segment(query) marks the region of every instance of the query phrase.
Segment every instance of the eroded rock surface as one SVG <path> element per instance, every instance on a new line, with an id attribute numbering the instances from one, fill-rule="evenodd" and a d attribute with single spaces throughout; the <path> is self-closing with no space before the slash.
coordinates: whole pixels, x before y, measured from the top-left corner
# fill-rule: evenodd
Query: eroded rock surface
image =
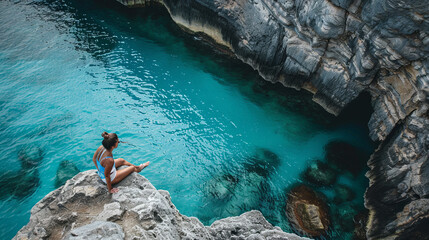
<path id="1" fill-rule="evenodd" d="M 368 162 L 371 170 L 366 174 L 370 180 L 370 185 L 366 193 L 366 206 L 370 211 L 368 234 L 370 236 L 391 236 L 407 239 L 411 239 L 410 232 L 427 237 L 428 230 L 427 227 L 423 227 L 429 220 L 429 205 L 423 203 L 429 202 L 429 120 L 427 115 L 423 115 L 419 112 L 413 112 L 407 120 L 395 129 L 393 134 L 385 141 L 379 147 Z"/>
<path id="2" fill-rule="evenodd" d="M 175 207 L 167 191 L 158 190 L 145 178 L 137 173 L 133 173 L 120 183 L 116 185 L 119 189 L 119 193 L 109 194 L 106 187 L 99 178 L 95 170 L 90 170 L 79 174 L 67 181 L 65 185 L 50 193 L 32 208 L 30 222 L 18 232 L 14 239 L 163 239 L 283 239 L 295 240 L 306 239 L 293 234 L 286 233 L 268 223 L 259 211 L 250 211 L 236 217 L 227 218 L 216 221 L 210 226 L 204 226 L 197 218 L 184 216 Z"/>

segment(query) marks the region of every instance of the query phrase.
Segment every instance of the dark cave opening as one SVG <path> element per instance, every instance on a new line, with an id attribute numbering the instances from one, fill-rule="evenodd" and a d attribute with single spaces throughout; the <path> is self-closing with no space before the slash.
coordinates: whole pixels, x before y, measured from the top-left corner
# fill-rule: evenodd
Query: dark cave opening
<path id="1" fill-rule="evenodd" d="M 371 102 L 371 97 L 370 92 L 364 91 L 359 94 L 359 96 L 351 102 L 344 108 L 336 119 L 334 124 L 349 123 L 354 123 L 363 125 L 367 125 L 373 112 L 374 112 Z M 368 133 L 369 135 L 369 128 Z"/>

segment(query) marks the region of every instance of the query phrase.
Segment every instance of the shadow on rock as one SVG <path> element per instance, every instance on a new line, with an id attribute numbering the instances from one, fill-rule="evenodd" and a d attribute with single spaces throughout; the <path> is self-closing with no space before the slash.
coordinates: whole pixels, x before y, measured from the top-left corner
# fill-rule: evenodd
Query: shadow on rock
<path id="1" fill-rule="evenodd" d="M 326 163 L 323 162 L 319 160 L 314 160 L 316 161 L 311 162 L 309 166 L 307 168 L 302 174 L 302 178 L 309 183 L 318 186 L 330 186 L 334 184 L 337 178 L 337 172 L 330 166 Z"/>
<path id="2" fill-rule="evenodd" d="M 368 219 L 369 213 L 370 212 L 366 209 L 365 209 L 361 211 L 356 215 L 355 216 L 353 220 L 354 222 L 354 229 L 353 240 L 365 240 L 367 239 L 366 234 L 366 227 Z"/>
<path id="3" fill-rule="evenodd" d="M 325 236 L 331 224 L 328 205 L 324 201 L 325 197 L 320 193 L 317 193 L 310 188 L 304 185 L 300 185 L 291 189 L 288 196 L 286 207 L 286 215 L 292 227 L 300 234 L 311 237 L 316 237 Z"/>
<path id="4" fill-rule="evenodd" d="M 55 182 L 55 188 L 57 188 L 63 185 L 66 181 L 70 179 L 80 172 L 79 170 L 73 162 L 66 160 L 65 160 L 61 162 L 57 171 Z"/>
<path id="5" fill-rule="evenodd" d="M 364 169 L 366 165 L 366 161 L 369 157 L 357 148 L 346 142 L 342 141 L 335 140 L 330 142 L 325 146 L 326 156 L 327 162 L 335 165 L 342 170 L 346 170 L 350 172 L 355 176 Z"/>

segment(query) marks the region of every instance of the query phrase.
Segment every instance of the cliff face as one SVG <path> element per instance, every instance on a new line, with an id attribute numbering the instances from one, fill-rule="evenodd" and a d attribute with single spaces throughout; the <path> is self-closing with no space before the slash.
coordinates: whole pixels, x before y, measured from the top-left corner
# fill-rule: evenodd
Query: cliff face
<path id="1" fill-rule="evenodd" d="M 277 0 L 161 0 L 157 1 L 141 0 L 117 0 L 128 7 L 139 6 L 152 2 L 161 2 L 168 10 L 173 20 L 181 26 L 191 31 L 204 33 L 220 44 L 228 48 L 240 59 L 254 68 L 268 81 L 279 82 L 288 87 L 299 89 L 303 88 L 315 94 L 313 99 L 331 113 L 337 114 L 349 103 L 363 92 L 370 92 L 374 111 L 368 124 L 371 138 L 382 143 L 368 163 L 370 184 L 365 197 L 370 216 L 367 232 L 368 238 L 401 237 L 420 232 L 428 233 L 429 229 L 418 228 L 429 221 L 429 212 L 424 202 L 429 201 L 428 138 L 429 62 L 429 4 L 424 0 Z"/>
<path id="2" fill-rule="evenodd" d="M 50 193 L 32 208 L 30 222 L 18 232 L 14 239 L 110 239 L 114 240 L 121 239 L 269 239 L 302 240 L 308 239 L 292 234 L 286 233 L 268 223 L 259 211 L 251 211 L 236 217 L 227 218 L 216 221 L 210 226 L 204 226 L 197 218 L 184 216 L 175 208 L 167 191 L 158 190 L 145 178 L 137 173 L 133 173 L 120 183 L 116 185 L 119 189 L 119 193 L 109 194 L 105 185 L 101 181 L 95 170 L 80 173 L 70 180 L 63 186 Z"/>

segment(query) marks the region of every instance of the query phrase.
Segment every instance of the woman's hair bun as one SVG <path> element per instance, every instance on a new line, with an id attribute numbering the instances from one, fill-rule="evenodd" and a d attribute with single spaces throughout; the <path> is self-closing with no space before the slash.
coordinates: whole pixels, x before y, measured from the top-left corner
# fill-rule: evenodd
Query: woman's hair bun
<path id="1" fill-rule="evenodd" d="M 101 136 L 106 139 L 110 136 L 109 135 L 106 131 L 102 133 Z"/>

